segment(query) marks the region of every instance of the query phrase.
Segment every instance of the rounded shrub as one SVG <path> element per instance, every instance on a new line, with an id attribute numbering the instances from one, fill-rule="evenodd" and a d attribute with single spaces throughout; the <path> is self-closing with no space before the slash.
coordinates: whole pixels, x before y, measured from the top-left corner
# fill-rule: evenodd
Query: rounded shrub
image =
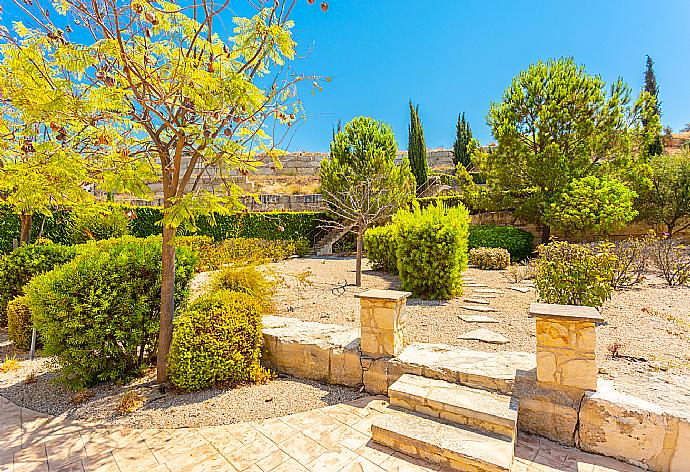
<path id="1" fill-rule="evenodd" d="M 76 212 L 70 215 L 71 221 L 69 228 L 69 239 L 72 244 L 80 244 L 94 240 L 101 240 L 121 237 L 129 234 L 129 220 L 122 209 L 114 207 L 95 207 L 86 212 Z"/>
<path id="2" fill-rule="evenodd" d="M 375 270 L 382 270 L 394 274 L 398 273 L 397 266 L 397 259 L 396 252 L 397 248 L 396 237 L 396 231 L 393 225 L 369 228 L 365 233 L 364 238 L 364 246 L 367 252 L 367 257 Z"/>
<path id="3" fill-rule="evenodd" d="M 56 356 L 63 369 L 63 379 L 68 385 L 78 388 L 109 380 L 127 380 L 137 375 L 155 359 L 160 312 L 161 274 L 161 239 L 157 237 L 142 239 L 127 237 L 121 239 L 84 245 L 81 254 L 72 261 L 49 272 L 34 278 L 26 288 L 28 302 L 36 327 L 41 334 L 46 354 Z M 178 305 L 187 297 L 187 287 L 192 276 L 195 260 L 192 252 L 180 247 L 177 251 L 175 277 L 175 297 Z"/>
<path id="4" fill-rule="evenodd" d="M 58 244 L 47 244 L 39 243 L 19 247 L 10 253 L 0 257 L 0 326 L 7 326 L 7 317 L 6 313 L 7 305 L 11 300 L 23 294 L 25 285 L 35 276 L 52 270 L 56 267 L 72 260 L 78 251 L 74 248 Z"/>
<path id="5" fill-rule="evenodd" d="M 256 298 L 264 308 L 268 309 L 270 305 L 270 298 L 272 289 L 272 285 L 257 268 L 256 266 L 251 265 L 247 266 L 230 266 L 223 269 L 214 277 L 212 285 L 212 290 L 228 290 L 233 292 L 244 293 Z"/>
<path id="6" fill-rule="evenodd" d="M 174 322 L 173 340 L 170 355 L 169 376 L 174 385 L 185 391 L 193 391 L 208 387 L 220 382 L 229 382 L 234 384 L 251 380 L 259 365 L 260 353 L 262 341 L 262 308 L 260 300 L 247 294 L 221 290 L 201 297 L 193 302 Z"/>
<path id="7" fill-rule="evenodd" d="M 466 269 L 468 260 L 467 245 L 469 215 L 467 209 L 461 205 L 448 209 L 441 203 L 434 203 L 423 210 L 415 203 L 413 210 L 401 210 L 392 218 L 396 228 L 397 248 L 396 252 L 399 273 L 402 283 L 403 289 L 412 292 L 415 297 L 433 299 L 449 299 L 462 294 L 462 285 L 461 274 Z"/>
<path id="8" fill-rule="evenodd" d="M 469 263 L 480 269 L 489 270 L 499 270 L 506 269 L 510 264 L 510 254 L 506 249 L 500 248 L 476 248 L 469 251 Z"/>
<path id="9" fill-rule="evenodd" d="M 502 248 L 507 250 L 510 254 L 511 260 L 517 262 L 527 259 L 533 254 L 533 234 L 529 232 L 510 226 L 482 225 L 473 225 L 469 227 L 468 249 L 483 248 Z"/>
<path id="10" fill-rule="evenodd" d="M 8 328 L 8 337 L 13 343 L 15 348 L 22 350 L 30 350 L 33 326 L 30 309 L 29 309 L 26 296 L 20 296 L 10 301 L 7 306 Z"/>
<path id="11" fill-rule="evenodd" d="M 564 242 L 554 242 L 539 248 L 539 255 L 536 261 L 536 271 L 535 282 L 541 301 L 556 304 L 581 305 L 599 307 L 610 298 L 614 290 L 614 273 L 617 263 L 617 257 L 611 250 L 610 242 L 594 246 L 583 245 Z"/>

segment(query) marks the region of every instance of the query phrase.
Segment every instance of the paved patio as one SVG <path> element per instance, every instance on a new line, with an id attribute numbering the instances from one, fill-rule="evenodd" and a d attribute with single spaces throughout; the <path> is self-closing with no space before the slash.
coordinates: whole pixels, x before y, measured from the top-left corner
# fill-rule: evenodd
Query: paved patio
<path id="1" fill-rule="evenodd" d="M 439 467 L 422 462 L 373 443 L 370 434 L 371 421 L 388 405 L 385 397 L 369 397 L 353 402 L 259 422 L 201 428 L 168 430 L 138 430 L 77 423 L 58 417 L 50 417 L 18 406 L 0 397 L 0 472 L 38 472 L 49 471 L 72 472 L 114 472 L 137 471 L 166 472 L 207 471 L 294 472 L 307 471 L 408 472 L 439 471 Z M 591 455 L 531 436 L 521 435 L 517 446 L 513 472 L 538 472 L 561 471 L 576 472 L 641 471 L 636 468 L 610 459 Z"/>

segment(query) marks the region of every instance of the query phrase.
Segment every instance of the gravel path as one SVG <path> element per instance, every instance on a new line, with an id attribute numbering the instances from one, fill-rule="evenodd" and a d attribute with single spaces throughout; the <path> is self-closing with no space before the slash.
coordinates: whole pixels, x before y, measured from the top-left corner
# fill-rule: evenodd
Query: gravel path
<path id="1" fill-rule="evenodd" d="M 193 393 L 183 394 L 171 391 L 162 394 L 154 387 L 155 379 L 153 372 L 127 385 L 105 383 L 82 392 L 74 392 L 56 383 L 57 369 L 51 358 L 38 358 L 34 362 L 26 360 L 26 355 L 12 352 L 6 330 L 0 330 L 0 360 L 14 356 L 21 361 L 19 370 L 0 374 L 0 396 L 25 407 L 51 415 L 63 415 L 67 418 L 137 428 L 176 428 L 221 425 L 272 418 L 354 400 L 363 396 L 356 390 L 283 376 L 265 385 L 244 385 L 229 389 L 212 388 Z M 118 408 L 122 396 L 132 389 L 142 396 L 143 406 L 132 413 L 120 414 Z"/>
<path id="2" fill-rule="evenodd" d="M 650 274 L 647 282 L 635 289 L 618 291 L 601 309 L 607 324 L 598 328 L 598 343 L 597 354 L 601 375 L 616 382 L 620 389 L 656 402 L 681 403 L 690 411 L 690 393 L 682 398 L 673 397 L 664 399 L 664 386 L 676 385 L 683 375 L 690 375 L 690 287 L 670 288 L 663 285 L 658 277 Z M 443 302 L 408 299 L 408 336 L 415 342 L 444 343 L 481 351 L 536 351 L 534 320 L 527 316 L 529 304 L 537 299 L 536 289 L 532 288 L 525 294 L 507 288 L 516 285 L 505 278 L 501 271 L 486 271 L 470 268 L 463 275 L 500 292 L 489 303 L 497 312 L 477 313 L 463 309 L 463 298 L 476 296 L 475 288 L 465 287 L 465 297 Z M 300 318 L 304 320 L 357 326 L 359 322 L 359 301 L 353 294 L 373 288 L 401 289 L 398 277 L 375 271 L 366 263 L 362 287 L 347 286 L 343 292 L 336 287 L 354 282 L 355 258 L 326 257 L 287 260 L 269 266 L 284 281 L 278 286 L 274 301 L 278 315 Z M 459 335 L 480 327 L 488 328 L 510 339 L 508 344 L 501 345 L 457 339 Z M 495 324 L 466 323 L 458 317 L 469 314 L 485 314 L 499 321 Z M 617 358 L 610 353 L 617 346 Z M 529 287 L 529 281 L 521 286 Z"/>

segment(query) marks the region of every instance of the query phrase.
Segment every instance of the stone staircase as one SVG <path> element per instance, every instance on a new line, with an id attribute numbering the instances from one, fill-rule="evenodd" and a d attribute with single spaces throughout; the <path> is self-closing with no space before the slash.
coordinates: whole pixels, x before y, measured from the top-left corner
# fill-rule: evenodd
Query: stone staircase
<path id="1" fill-rule="evenodd" d="M 313 253 L 319 256 L 325 256 L 333 253 L 333 245 L 350 232 L 354 227 L 354 225 L 342 228 L 340 227 L 331 228 L 320 238 L 314 243 Z"/>
<path id="2" fill-rule="evenodd" d="M 405 374 L 389 387 L 390 406 L 385 414 L 375 420 L 372 426 L 372 437 L 374 441 L 398 451 L 415 457 L 458 470 L 476 472 L 506 472 L 511 470 L 517 427 L 517 403 L 509 396 L 504 394 L 464 385 L 409 374 Z"/>

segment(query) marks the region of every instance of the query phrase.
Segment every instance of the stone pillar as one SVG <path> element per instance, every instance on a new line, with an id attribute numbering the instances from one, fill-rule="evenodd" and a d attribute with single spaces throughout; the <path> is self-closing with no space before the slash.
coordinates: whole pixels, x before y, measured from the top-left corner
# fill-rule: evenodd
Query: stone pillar
<path id="1" fill-rule="evenodd" d="M 386 357 L 395 357 L 405 348 L 406 300 L 412 293 L 389 290 L 370 290 L 354 296 L 360 298 L 361 350 L 363 355 L 375 359 Z"/>
<path id="2" fill-rule="evenodd" d="M 596 342 L 595 324 L 604 321 L 597 309 L 592 307 L 535 303 L 530 306 L 529 315 L 536 317 L 536 339 L 537 381 L 545 387 L 550 385 L 595 391 L 597 387 Z"/>

